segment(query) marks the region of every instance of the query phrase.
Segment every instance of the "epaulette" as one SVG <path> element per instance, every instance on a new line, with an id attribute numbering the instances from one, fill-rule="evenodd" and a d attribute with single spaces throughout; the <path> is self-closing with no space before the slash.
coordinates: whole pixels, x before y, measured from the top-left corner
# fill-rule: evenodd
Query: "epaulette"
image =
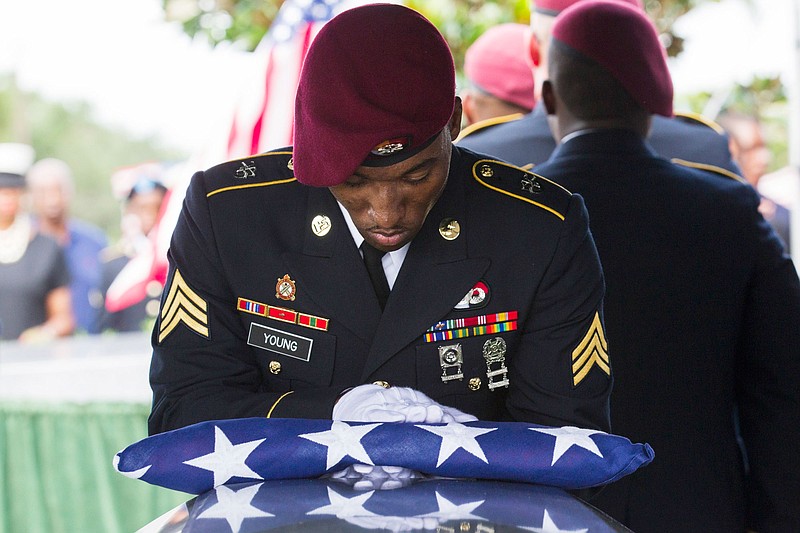
<path id="1" fill-rule="evenodd" d="M 564 220 L 566 212 L 572 193 L 560 185 L 540 175 L 528 171 L 512 164 L 492 159 L 480 159 L 472 167 L 473 178 L 482 185 L 492 190 L 538 207 Z"/>
<path id="2" fill-rule="evenodd" d="M 214 177 L 207 196 L 208 197 L 227 191 L 276 185 L 295 181 L 291 148 L 287 148 L 231 160 L 217 165 L 206 171 L 206 175 Z"/>
<path id="3" fill-rule="evenodd" d="M 713 165 L 683 160 L 678 158 L 674 158 L 670 161 L 676 164 L 690 168 L 706 171 L 731 179 L 738 181 L 745 184 L 749 184 L 746 179 L 727 169 Z"/>
<path id="4" fill-rule="evenodd" d="M 501 124 L 521 119 L 524 115 L 521 113 L 512 113 L 514 114 L 505 115 L 482 120 L 469 125 L 462 129 L 460 133 L 454 142 L 457 143 L 464 138 L 473 133 Z"/>
<path id="5" fill-rule="evenodd" d="M 723 127 L 714 121 L 700 114 L 692 112 L 675 112 L 674 115 L 676 119 L 686 122 L 703 125 L 713 130 L 722 136 L 725 132 Z"/>

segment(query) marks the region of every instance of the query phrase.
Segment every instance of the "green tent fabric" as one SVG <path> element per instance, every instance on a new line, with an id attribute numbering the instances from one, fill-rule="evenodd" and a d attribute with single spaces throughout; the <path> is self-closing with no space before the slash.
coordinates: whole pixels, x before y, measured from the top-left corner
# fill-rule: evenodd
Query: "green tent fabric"
<path id="1" fill-rule="evenodd" d="M 115 453 L 129 444 L 145 437 L 149 405 L 134 403 L 102 403 L 68 404 L 1 401 L 0 406 L 0 533 L 33 533 L 114 532 L 127 533 L 135 531 L 169 510 L 190 498 L 187 494 L 149 485 L 118 475 L 111 464 Z"/>

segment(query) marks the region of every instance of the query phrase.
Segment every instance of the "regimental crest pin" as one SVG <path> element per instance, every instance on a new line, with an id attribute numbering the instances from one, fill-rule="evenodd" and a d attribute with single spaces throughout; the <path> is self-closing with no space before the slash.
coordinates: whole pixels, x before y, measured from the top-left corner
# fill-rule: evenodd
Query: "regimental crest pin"
<path id="1" fill-rule="evenodd" d="M 279 299 L 287 301 L 294 301 L 296 296 L 296 282 L 290 278 L 288 273 L 281 278 L 278 278 L 276 286 L 276 292 L 275 296 Z"/>
<path id="2" fill-rule="evenodd" d="M 240 166 L 235 172 L 235 177 L 239 179 L 244 179 L 256 176 L 256 169 L 255 162 L 251 160 L 252 161 L 242 161 Z"/>

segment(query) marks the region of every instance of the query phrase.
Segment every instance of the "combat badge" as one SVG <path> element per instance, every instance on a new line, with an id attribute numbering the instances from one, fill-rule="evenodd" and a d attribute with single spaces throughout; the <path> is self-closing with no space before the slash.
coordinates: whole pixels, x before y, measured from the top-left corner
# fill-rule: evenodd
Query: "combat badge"
<path id="1" fill-rule="evenodd" d="M 505 366 L 506 342 L 500 336 L 486 341 L 483 347 L 483 355 L 487 364 L 487 368 L 488 388 L 493 391 L 496 388 L 509 386 L 509 381 L 507 375 L 507 367 Z M 500 365 L 495 368 L 492 365 Z"/>
<path id="2" fill-rule="evenodd" d="M 455 379 L 462 380 L 464 376 L 462 372 L 463 357 L 461 343 L 447 345 L 438 347 L 440 363 L 442 370 L 441 380 L 446 383 Z M 448 373 L 452 368 L 452 373 Z"/>
<path id="3" fill-rule="evenodd" d="M 276 297 L 282 300 L 289 301 L 294 301 L 296 292 L 296 282 L 290 279 L 289 275 L 285 274 L 282 278 L 278 278 L 276 286 Z"/>

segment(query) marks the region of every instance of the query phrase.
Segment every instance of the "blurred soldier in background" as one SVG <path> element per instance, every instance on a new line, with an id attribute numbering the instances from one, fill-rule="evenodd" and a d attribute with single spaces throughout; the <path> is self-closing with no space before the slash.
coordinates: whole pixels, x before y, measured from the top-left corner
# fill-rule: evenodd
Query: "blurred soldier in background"
<path id="1" fill-rule="evenodd" d="M 672 82 L 655 28 L 639 9 L 615 1 L 585 1 L 566 9 L 553 25 L 549 59 L 549 78 L 543 85 L 542 98 L 559 144 L 551 158 L 535 169 L 584 198 L 607 282 L 606 319 L 609 346 L 614 356 L 615 382 L 611 402 L 613 432 L 652 444 L 656 457 L 648 467 L 604 488 L 591 502 L 638 533 L 687 531 L 708 533 L 800 531 L 800 291 L 800 280 L 776 233 L 757 211 L 759 197 L 747 183 L 672 163 L 656 155 L 645 140 L 653 114 L 668 116 L 672 113 Z"/>
<path id="2" fill-rule="evenodd" d="M 151 248 L 150 234 L 156 224 L 167 190 L 166 186 L 158 179 L 146 173 L 140 174 L 125 197 L 121 222 L 122 236 L 119 242 L 103 251 L 102 256 L 101 279 L 98 287 L 96 328 L 98 332 L 112 331 L 123 332 L 142 331 L 150 328 L 158 310 L 158 303 L 162 290 L 162 285 L 153 279 L 148 285 L 146 297 L 121 309 L 112 311 L 108 310 L 105 301 L 108 290 L 129 262 L 139 254 L 148 252 Z"/>
<path id="3" fill-rule="evenodd" d="M 508 23 L 489 28 L 468 49 L 465 56 L 464 71 L 468 85 L 462 92 L 463 110 L 466 127 L 461 133 L 460 137 L 480 128 L 519 118 L 534 109 L 534 84 L 532 66 L 527 60 L 527 51 L 531 37 L 528 28 L 524 24 Z"/>

